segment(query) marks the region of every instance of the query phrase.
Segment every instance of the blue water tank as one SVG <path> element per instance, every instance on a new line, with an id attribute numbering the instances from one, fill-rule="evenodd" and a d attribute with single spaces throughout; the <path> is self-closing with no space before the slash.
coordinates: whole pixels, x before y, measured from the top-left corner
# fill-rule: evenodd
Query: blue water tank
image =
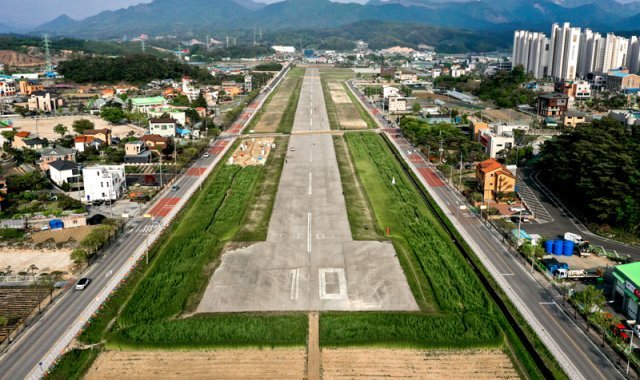
<path id="1" fill-rule="evenodd" d="M 64 228 L 64 224 L 62 220 L 58 219 L 54 219 L 50 221 L 49 224 L 50 229 L 60 229 Z"/>
<path id="2" fill-rule="evenodd" d="M 562 255 L 563 253 L 563 240 L 561 239 L 557 239 L 554 241 L 554 245 L 553 254 L 558 255 Z"/>
<path id="3" fill-rule="evenodd" d="M 552 240 L 547 240 L 545 243 L 545 252 L 548 254 L 552 254 L 553 252 L 554 241 Z"/>
<path id="4" fill-rule="evenodd" d="M 568 256 L 572 256 L 574 248 L 574 242 L 569 240 L 565 240 L 563 246 L 563 255 Z"/>

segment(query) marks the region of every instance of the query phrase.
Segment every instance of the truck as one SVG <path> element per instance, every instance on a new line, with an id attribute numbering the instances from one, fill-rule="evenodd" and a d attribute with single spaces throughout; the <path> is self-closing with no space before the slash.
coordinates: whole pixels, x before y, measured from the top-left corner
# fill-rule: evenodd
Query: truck
<path id="1" fill-rule="evenodd" d="M 570 241 L 574 243 L 577 250 L 581 257 L 586 257 L 590 256 L 590 251 L 591 251 L 590 247 L 589 242 L 583 239 L 581 235 L 569 232 L 564 233 L 564 239 Z"/>
<path id="2" fill-rule="evenodd" d="M 564 235 L 564 239 L 570 241 L 571 241 L 577 245 L 582 244 L 584 241 L 580 235 L 574 233 L 568 232 L 567 231 Z"/>
<path id="3" fill-rule="evenodd" d="M 561 268 L 557 268 L 553 273 L 554 276 L 559 279 L 571 279 L 575 280 L 582 279 L 595 279 L 603 276 L 600 270 L 592 273 L 586 271 L 582 269 L 577 270 L 573 270 Z"/>
<path id="4" fill-rule="evenodd" d="M 554 258 L 546 258 L 541 260 L 541 262 L 547 269 L 551 274 L 555 274 L 555 272 L 559 269 L 569 270 L 568 269 L 568 264 L 564 263 L 560 263 L 559 261 Z"/>

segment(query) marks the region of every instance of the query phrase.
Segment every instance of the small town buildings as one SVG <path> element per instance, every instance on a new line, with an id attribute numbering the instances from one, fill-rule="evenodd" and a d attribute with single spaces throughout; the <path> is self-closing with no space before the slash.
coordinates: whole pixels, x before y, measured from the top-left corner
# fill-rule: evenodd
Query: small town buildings
<path id="1" fill-rule="evenodd" d="M 153 118 L 149 120 L 149 134 L 154 134 L 159 135 L 163 137 L 174 137 L 176 133 L 176 120 L 169 118 Z"/>
<path id="2" fill-rule="evenodd" d="M 163 151 L 168 145 L 168 138 L 155 134 L 146 135 L 142 136 L 140 140 L 144 142 L 148 149 L 153 150 L 159 151 Z"/>
<path id="3" fill-rule="evenodd" d="M 81 187 L 82 179 L 82 175 L 80 167 L 77 163 L 67 160 L 57 160 L 49 163 L 49 176 L 51 180 L 59 186 L 63 186 L 64 182 L 68 184 L 72 187 Z"/>
<path id="4" fill-rule="evenodd" d="M 55 147 L 48 147 L 43 149 L 38 164 L 40 168 L 45 173 L 49 168 L 50 163 L 60 160 L 64 160 L 72 162 L 76 162 L 76 153 L 74 149 L 65 148 L 60 146 Z"/>
<path id="5" fill-rule="evenodd" d="M 640 125 L 640 111 L 636 110 L 630 110 L 612 110 L 608 112 L 608 117 L 612 118 L 622 123 L 627 126 Z"/>
<path id="6" fill-rule="evenodd" d="M 150 163 L 152 159 L 151 151 L 147 150 L 146 144 L 142 141 L 135 141 L 131 142 L 127 142 L 125 145 L 125 149 L 124 164 L 143 164 Z"/>
<path id="7" fill-rule="evenodd" d="M 15 134 L 11 145 L 13 149 L 18 149 L 18 150 L 22 149 L 27 146 L 24 142 L 24 139 L 28 139 L 31 135 L 31 133 L 26 131 L 20 131 Z"/>
<path id="8" fill-rule="evenodd" d="M 0 75 L 0 97 L 16 96 L 16 90 L 15 81 L 13 78 L 7 77 Z"/>
<path id="9" fill-rule="evenodd" d="M 559 117 L 563 116 L 566 112 L 568 107 L 568 96 L 564 94 L 554 93 L 544 94 L 539 96 L 537 100 L 537 114 L 544 117 Z"/>
<path id="10" fill-rule="evenodd" d="M 514 137 L 511 135 L 499 134 L 490 129 L 480 129 L 477 137 L 477 141 L 481 143 L 484 147 L 486 152 L 491 158 L 495 158 L 499 152 L 513 148 L 514 144 Z"/>
<path id="11" fill-rule="evenodd" d="M 49 92 L 39 91 L 37 92 L 33 92 L 28 100 L 28 109 L 31 111 L 41 111 L 47 113 L 56 112 L 58 108 L 64 106 L 64 102 L 61 98 L 57 98 Z"/>
<path id="12" fill-rule="evenodd" d="M 79 135 L 79 136 L 74 137 L 74 146 L 77 152 L 84 152 L 86 148 L 90 146 L 94 139 L 94 137 L 92 136 Z"/>
<path id="13" fill-rule="evenodd" d="M 476 164 L 476 177 L 479 189 L 483 195 L 483 200 L 495 200 L 499 194 L 504 194 L 515 191 L 516 177 L 506 167 L 494 159 L 491 158 Z"/>
<path id="14" fill-rule="evenodd" d="M 611 296 L 614 302 L 629 320 L 638 321 L 638 306 L 640 299 L 640 262 L 633 263 L 615 266 L 613 272 L 614 284 Z"/>
<path id="15" fill-rule="evenodd" d="M 395 96 L 391 96 L 385 99 L 385 104 L 386 108 L 389 113 L 403 113 L 407 112 L 411 109 L 408 98 L 404 97 Z"/>
<path id="16" fill-rule="evenodd" d="M 19 86 L 20 92 L 23 95 L 27 95 L 29 96 L 36 92 L 42 92 L 44 91 L 44 87 L 42 84 L 36 83 L 27 80 L 23 80 L 19 82 Z"/>
<path id="17" fill-rule="evenodd" d="M 111 145 L 111 138 L 112 140 L 111 130 L 107 128 L 102 128 L 104 129 L 94 129 L 86 130 L 83 134 L 84 136 L 93 137 L 94 140 L 92 142 L 96 140 L 97 139 L 101 140 L 102 142 L 108 145 Z"/>
<path id="18" fill-rule="evenodd" d="M 607 74 L 602 72 L 591 72 L 587 74 L 586 78 L 592 90 L 596 91 L 600 91 L 606 88 L 607 80 Z"/>
<path id="19" fill-rule="evenodd" d="M 136 112 L 140 112 L 146 114 L 151 109 L 155 107 L 159 107 L 167 104 L 166 99 L 160 95 L 156 97 L 151 97 L 131 98 L 132 111 Z"/>
<path id="20" fill-rule="evenodd" d="M 386 99 L 393 96 L 395 97 L 400 96 L 400 92 L 398 88 L 397 87 L 389 86 L 383 86 L 382 93 L 384 99 Z"/>
<path id="21" fill-rule="evenodd" d="M 606 89 L 610 91 L 624 92 L 626 93 L 630 92 L 634 93 L 640 91 L 640 75 L 632 74 L 625 72 L 618 71 L 614 71 L 607 74 Z"/>
<path id="22" fill-rule="evenodd" d="M 417 74 L 415 72 L 403 69 L 399 70 L 394 73 L 394 79 L 398 81 L 402 82 L 406 81 L 417 82 L 418 78 Z"/>
<path id="23" fill-rule="evenodd" d="M 44 147 L 46 143 L 46 141 L 45 140 L 38 137 L 31 137 L 23 139 L 23 142 L 26 148 L 38 151 L 41 151 Z"/>
<path id="24" fill-rule="evenodd" d="M 98 200 L 115 200 L 121 197 L 126 190 L 125 165 L 102 165 L 83 168 L 82 171 L 85 193 L 85 201 L 90 202 Z"/>
<path id="25" fill-rule="evenodd" d="M 234 97 L 240 94 L 243 90 L 236 82 L 232 81 L 224 81 L 226 82 L 222 82 L 221 87 L 225 94 L 229 96 Z"/>
<path id="26" fill-rule="evenodd" d="M 586 122 L 586 116 L 584 113 L 577 111 L 568 111 L 565 115 L 563 120 L 563 124 L 564 128 L 574 128 L 578 125 Z"/>
<path id="27" fill-rule="evenodd" d="M 245 75 L 244 80 L 244 92 L 247 93 L 251 92 L 253 89 L 253 77 L 250 75 Z"/>

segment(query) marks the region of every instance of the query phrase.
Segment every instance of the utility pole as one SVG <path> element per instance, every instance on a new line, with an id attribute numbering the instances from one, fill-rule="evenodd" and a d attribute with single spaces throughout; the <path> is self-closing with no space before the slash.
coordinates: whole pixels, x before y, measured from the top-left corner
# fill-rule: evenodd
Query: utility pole
<path id="1" fill-rule="evenodd" d="M 460 155 L 460 159 L 459 176 L 459 186 L 461 186 L 462 180 L 462 174 L 463 158 L 463 154 L 461 150 Z"/>
<path id="2" fill-rule="evenodd" d="M 440 134 L 439 147 L 439 162 L 442 163 L 443 157 L 443 147 L 444 139 L 441 138 L 442 134 L 440 130 L 439 136 Z"/>
<path id="3" fill-rule="evenodd" d="M 146 40 L 141 40 L 141 45 L 142 53 L 144 54 L 146 52 L 145 41 Z"/>

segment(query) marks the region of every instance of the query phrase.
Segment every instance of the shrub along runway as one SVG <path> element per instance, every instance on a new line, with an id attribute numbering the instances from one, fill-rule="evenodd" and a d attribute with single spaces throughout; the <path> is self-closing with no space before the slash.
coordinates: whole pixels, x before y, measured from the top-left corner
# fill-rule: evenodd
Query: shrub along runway
<path id="1" fill-rule="evenodd" d="M 351 235 L 332 138 L 329 134 L 291 135 L 287 159 L 282 174 L 266 241 L 225 253 L 219 267 L 214 274 L 197 309 L 198 313 L 215 312 L 310 310 L 418 310 L 392 245 L 388 242 L 368 241 L 354 241 Z M 294 123 L 293 132 L 314 131 L 328 131 L 329 127 L 318 70 L 308 69 L 303 84 Z"/>

